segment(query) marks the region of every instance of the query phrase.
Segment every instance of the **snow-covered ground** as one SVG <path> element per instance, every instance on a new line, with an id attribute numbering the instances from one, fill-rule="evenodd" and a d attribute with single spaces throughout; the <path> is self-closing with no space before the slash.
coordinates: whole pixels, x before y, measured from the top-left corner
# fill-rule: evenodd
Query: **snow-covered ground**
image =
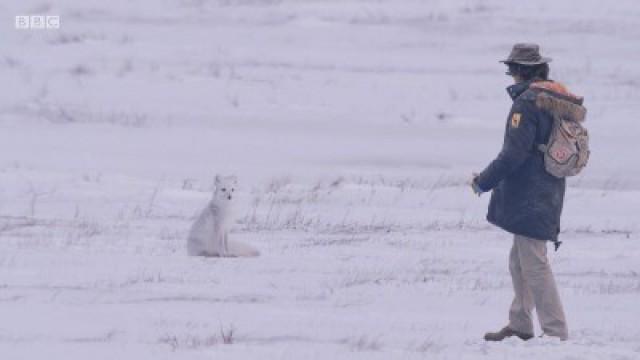
<path id="1" fill-rule="evenodd" d="M 0 6 L 0 359 L 640 359 L 640 224 L 640 163 L 637 158 L 640 105 L 640 4 L 635 1 L 454 1 L 100 0 L 6 0 Z M 465 184 L 471 172 L 480 170 L 497 154 L 510 101 L 503 88 L 509 84 L 501 60 L 518 41 L 538 42 L 553 59 L 552 75 L 586 98 L 593 151 L 590 167 L 569 185 L 564 215 L 561 251 L 550 254 L 569 321 L 571 339 L 563 343 L 547 338 L 487 345 L 481 335 L 504 325 L 512 293 L 507 265 L 510 237 L 484 221 L 488 197 L 475 198 Z M 184 238 L 196 214 L 208 201 L 215 173 L 239 175 L 241 186 L 233 235 L 260 248 L 263 256 L 253 259 L 207 259 L 186 257 Z M 25 14 L 61 15 L 61 30 L 15 30 L 13 17 Z"/>

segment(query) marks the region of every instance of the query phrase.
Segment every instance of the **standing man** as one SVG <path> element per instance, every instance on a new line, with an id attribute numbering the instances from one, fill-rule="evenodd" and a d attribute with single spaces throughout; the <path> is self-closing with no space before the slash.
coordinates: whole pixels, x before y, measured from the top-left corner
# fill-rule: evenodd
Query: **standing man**
<path id="1" fill-rule="evenodd" d="M 489 222 L 513 234 L 514 240 L 509 259 L 509 265 L 515 296 L 510 309 L 508 325 L 497 332 L 486 333 L 484 337 L 486 341 L 500 341 L 512 335 L 526 341 L 534 336 L 532 312 L 535 307 L 543 334 L 565 340 L 569 337 L 564 311 L 547 255 L 547 240 L 559 246 L 558 237 L 565 190 L 565 179 L 552 176 L 545 170 L 544 155 L 539 149 L 539 144 L 547 144 L 552 130 L 554 111 L 568 111 L 574 106 L 582 109 L 582 99 L 572 94 L 561 84 L 548 79 L 550 58 L 541 57 L 538 44 L 515 44 L 507 60 L 501 61 L 509 67 L 507 73 L 516 83 L 506 88 L 513 102 L 507 121 L 503 147 L 499 154 L 480 175 L 475 174 L 471 183 L 473 191 L 478 195 L 488 191 L 492 191 L 487 218 Z M 540 94 L 551 95 L 553 102 L 537 101 Z"/>

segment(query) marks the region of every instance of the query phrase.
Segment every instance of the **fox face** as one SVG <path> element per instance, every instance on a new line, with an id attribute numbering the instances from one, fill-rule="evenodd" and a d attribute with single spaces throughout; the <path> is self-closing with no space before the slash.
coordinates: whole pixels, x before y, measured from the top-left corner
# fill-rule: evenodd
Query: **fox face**
<path id="1" fill-rule="evenodd" d="M 213 196 L 213 201 L 221 203 L 225 203 L 230 202 L 233 198 L 235 190 L 237 186 L 237 180 L 236 176 L 224 176 L 216 175 L 214 182 L 215 188 Z"/>

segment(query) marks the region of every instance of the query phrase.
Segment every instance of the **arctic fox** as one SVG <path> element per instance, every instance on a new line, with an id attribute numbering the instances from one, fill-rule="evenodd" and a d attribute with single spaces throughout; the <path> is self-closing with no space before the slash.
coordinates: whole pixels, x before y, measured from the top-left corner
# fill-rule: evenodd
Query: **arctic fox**
<path id="1" fill-rule="evenodd" d="M 213 197 L 207 206 L 202 211 L 198 218 L 192 226 L 187 241 L 187 250 L 189 255 L 194 256 L 237 257 L 252 257 L 259 256 L 259 252 L 249 245 L 233 240 L 229 240 L 229 230 L 233 222 L 232 209 L 232 202 L 235 189 L 237 185 L 237 180 L 235 176 L 216 176 L 215 181 L 215 188 Z"/>

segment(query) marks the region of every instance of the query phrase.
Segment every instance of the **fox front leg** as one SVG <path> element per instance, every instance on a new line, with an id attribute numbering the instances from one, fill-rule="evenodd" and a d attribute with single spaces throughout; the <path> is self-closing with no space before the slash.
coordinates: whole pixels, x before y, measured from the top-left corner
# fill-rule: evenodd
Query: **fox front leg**
<path id="1" fill-rule="evenodd" d="M 222 236 L 222 247 L 221 252 L 222 250 L 222 256 L 229 256 L 232 254 L 229 254 L 228 241 L 228 233 L 229 232 L 225 231 Z"/>

